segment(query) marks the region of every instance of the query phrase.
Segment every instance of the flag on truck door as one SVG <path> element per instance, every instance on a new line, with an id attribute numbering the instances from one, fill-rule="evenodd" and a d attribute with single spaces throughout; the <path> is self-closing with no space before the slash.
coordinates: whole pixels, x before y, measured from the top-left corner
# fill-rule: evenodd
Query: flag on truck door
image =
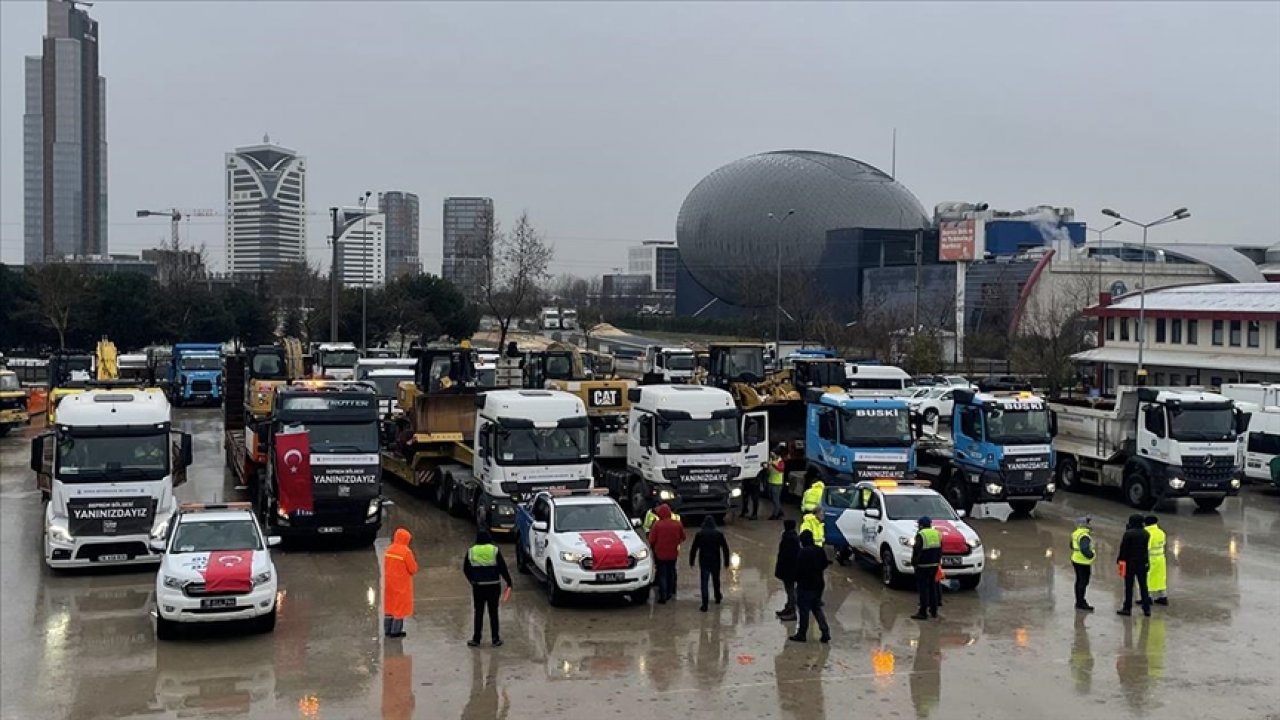
<path id="1" fill-rule="evenodd" d="M 276 464 L 275 473 L 279 508 L 286 514 L 302 511 L 309 513 L 314 511 L 312 492 L 312 475 L 310 465 L 309 433 L 305 430 L 292 432 L 285 429 L 276 434 Z"/>

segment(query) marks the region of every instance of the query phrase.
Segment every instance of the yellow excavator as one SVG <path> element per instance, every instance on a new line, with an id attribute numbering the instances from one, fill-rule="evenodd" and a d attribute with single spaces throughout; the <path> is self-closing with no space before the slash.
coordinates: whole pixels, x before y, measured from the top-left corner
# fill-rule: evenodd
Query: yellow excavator
<path id="1" fill-rule="evenodd" d="M 544 350 L 526 352 L 523 375 L 525 388 L 559 390 L 578 396 L 582 401 L 598 442 L 596 459 L 598 466 L 626 461 L 627 425 L 630 408 L 629 389 L 638 386 L 634 380 L 598 377 L 594 368 L 588 373 L 582 352 L 577 346 L 553 341 Z"/>
<path id="2" fill-rule="evenodd" d="M 71 350 L 58 350 L 50 356 L 48 366 L 48 395 L 46 416 L 48 425 L 52 426 L 56 421 L 56 408 L 61 399 L 68 395 L 81 392 L 89 387 L 109 384 L 119 379 L 118 351 L 113 342 L 104 336 L 97 344 L 93 354 Z"/>

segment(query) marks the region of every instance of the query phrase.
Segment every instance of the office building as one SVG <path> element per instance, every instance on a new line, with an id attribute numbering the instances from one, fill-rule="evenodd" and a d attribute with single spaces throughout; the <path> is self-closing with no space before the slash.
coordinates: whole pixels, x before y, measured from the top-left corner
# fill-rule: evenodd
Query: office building
<path id="1" fill-rule="evenodd" d="M 679 264 L 679 251 L 674 240 L 650 240 L 630 248 L 628 254 L 628 275 L 648 275 L 650 279 L 651 292 L 675 294 L 676 289 L 676 280 Z"/>
<path id="2" fill-rule="evenodd" d="M 443 254 L 442 277 L 452 283 L 469 300 L 475 302 L 482 298 L 487 256 L 491 249 L 491 239 L 494 223 L 493 200 L 485 197 L 451 197 L 445 199 L 443 211 Z"/>
<path id="3" fill-rule="evenodd" d="M 306 261 L 306 161 L 293 150 L 271 143 L 269 137 L 264 137 L 262 144 L 238 148 L 225 156 L 226 194 L 225 225 L 228 273 L 240 278 L 266 275 L 286 265 Z"/>
<path id="4" fill-rule="evenodd" d="M 416 194 L 399 191 L 388 191 L 378 194 L 378 210 L 385 218 L 385 275 L 388 282 L 404 276 L 421 274 L 419 201 Z"/>
<path id="5" fill-rule="evenodd" d="M 98 25 L 84 10 L 65 0 L 47 0 L 47 28 L 41 56 L 28 56 L 25 61 L 24 170 L 24 262 L 37 263 L 70 255 L 105 255 L 107 251 L 107 158 L 105 128 L 105 79 L 99 75 Z"/>
<path id="6" fill-rule="evenodd" d="M 371 209 L 363 212 L 358 206 L 341 209 L 340 230 L 338 242 L 338 273 L 345 288 L 381 287 L 387 279 L 386 215 Z"/>

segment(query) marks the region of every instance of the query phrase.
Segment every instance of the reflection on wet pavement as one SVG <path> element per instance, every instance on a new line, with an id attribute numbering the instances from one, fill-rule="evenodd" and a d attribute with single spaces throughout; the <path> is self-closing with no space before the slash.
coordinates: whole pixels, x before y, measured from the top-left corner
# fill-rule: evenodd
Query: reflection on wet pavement
<path id="1" fill-rule="evenodd" d="M 831 568 L 825 600 L 835 639 L 830 646 L 786 642 L 792 626 L 773 619 L 783 596 L 771 570 L 780 524 L 739 520 L 725 529 L 735 557 L 725 577 L 725 603 L 699 614 L 696 575 L 682 565 L 680 597 L 664 606 L 587 599 L 553 610 L 530 577 L 518 576 L 513 599 L 502 607 L 505 647 L 466 648 L 472 604 L 460 564 L 473 528 L 396 487 L 385 535 L 401 524 L 413 532 L 421 571 L 416 578 L 416 612 L 402 641 L 380 637 L 382 539 L 374 549 L 279 553 L 282 592 L 277 630 L 261 637 L 239 628 L 211 628 L 175 642 L 156 643 L 150 615 L 154 575 L 145 571 L 54 575 L 42 567 L 39 551 L 41 508 L 27 471 L 24 437 L 0 439 L 0 544 L 4 719 L 159 718 L 456 718 L 658 716 L 795 718 L 872 716 L 930 718 L 1262 718 L 1275 711 L 1277 601 L 1280 585 L 1280 495 L 1254 487 L 1216 513 L 1165 512 L 1171 605 L 1150 618 L 1114 616 L 1121 588 L 1112 563 L 1127 508 L 1113 498 L 1066 494 L 1031 517 L 1011 517 L 1007 509 L 980 508 L 971 522 L 984 539 L 989 569 L 976 592 L 945 592 L 941 621 L 916 622 L 913 593 L 882 588 L 875 573 L 864 567 Z M 186 501 L 236 498 L 223 470 L 216 411 L 183 410 L 178 425 L 196 433 L 196 464 L 179 496 Z M 1067 547 L 1071 517 L 1092 513 L 1099 554 L 1089 598 L 1099 610 L 1090 616 L 1073 611 Z"/>

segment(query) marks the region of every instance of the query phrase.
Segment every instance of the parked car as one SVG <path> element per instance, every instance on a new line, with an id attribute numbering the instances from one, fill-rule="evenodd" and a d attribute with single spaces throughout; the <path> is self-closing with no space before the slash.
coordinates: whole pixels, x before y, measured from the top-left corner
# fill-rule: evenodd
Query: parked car
<path id="1" fill-rule="evenodd" d="M 931 389 L 921 397 L 908 400 L 908 405 L 913 413 L 921 415 L 926 423 L 932 424 L 940 419 L 944 422 L 950 423 L 954 404 L 954 390 L 959 389 L 966 389 L 949 386 L 938 386 Z"/>

